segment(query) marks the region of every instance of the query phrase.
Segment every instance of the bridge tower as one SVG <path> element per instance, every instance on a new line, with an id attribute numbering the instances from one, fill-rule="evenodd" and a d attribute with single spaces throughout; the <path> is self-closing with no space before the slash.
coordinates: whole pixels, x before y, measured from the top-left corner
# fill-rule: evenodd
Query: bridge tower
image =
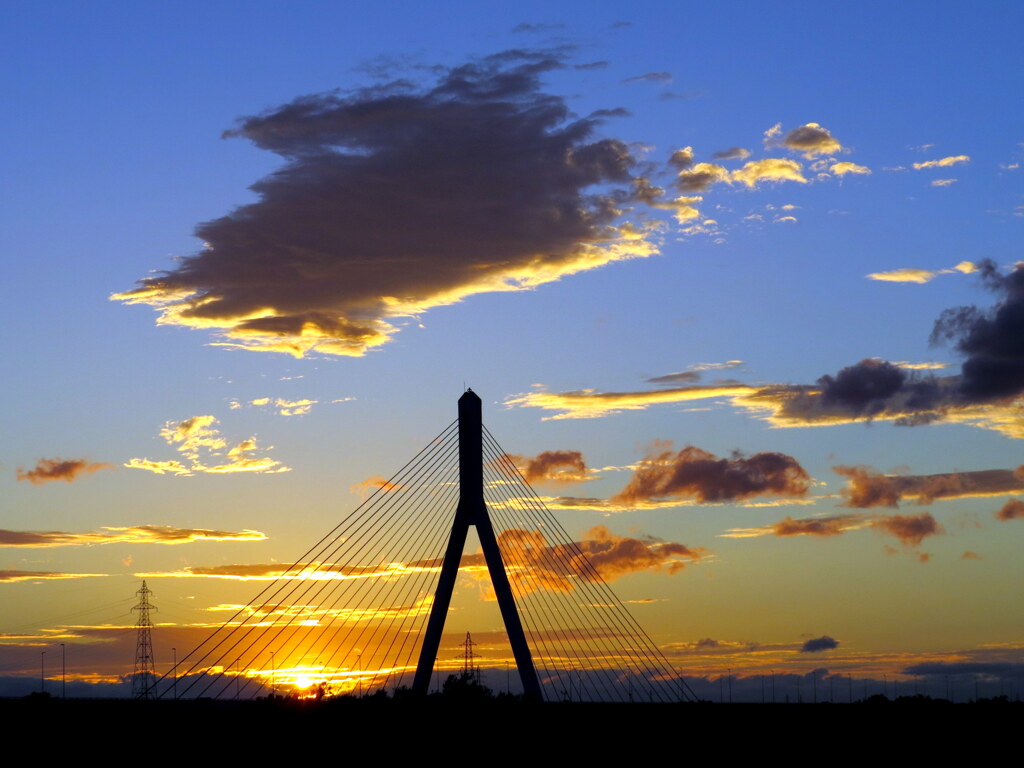
<path id="1" fill-rule="evenodd" d="M 482 401 L 471 389 L 467 389 L 458 402 L 459 466 L 459 498 L 413 682 L 413 691 L 423 695 L 427 694 L 469 527 L 475 526 L 526 697 L 540 701 L 542 697 L 539 681 L 484 499 L 483 476 Z"/>

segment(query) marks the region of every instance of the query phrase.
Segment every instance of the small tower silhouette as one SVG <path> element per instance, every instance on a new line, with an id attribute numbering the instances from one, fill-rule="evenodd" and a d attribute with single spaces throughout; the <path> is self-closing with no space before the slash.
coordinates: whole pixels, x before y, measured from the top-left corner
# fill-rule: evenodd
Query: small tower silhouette
<path id="1" fill-rule="evenodd" d="M 149 602 L 150 591 L 144 580 L 141 589 L 136 593 L 139 597 L 139 603 L 130 610 L 138 612 L 138 619 L 136 624 L 137 634 L 137 641 L 133 676 L 132 681 L 132 696 L 136 699 L 151 699 L 154 695 L 154 683 L 156 679 L 151 634 L 152 623 L 150 617 L 150 611 L 159 610 Z"/>
<path id="2" fill-rule="evenodd" d="M 480 657 L 472 650 L 476 643 L 472 641 L 471 634 L 467 631 L 465 640 L 463 644 L 464 648 L 464 653 L 456 657 L 463 660 L 463 673 L 465 677 L 480 682 L 479 677 L 479 668 L 474 660 Z"/>

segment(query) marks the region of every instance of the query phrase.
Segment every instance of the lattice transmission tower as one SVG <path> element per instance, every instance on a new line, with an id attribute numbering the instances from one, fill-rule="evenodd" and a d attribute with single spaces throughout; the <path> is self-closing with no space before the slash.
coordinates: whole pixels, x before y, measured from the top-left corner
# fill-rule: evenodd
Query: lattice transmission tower
<path id="1" fill-rule="evenodd" d="M 159 610 L 149 602 L 151 592 L 143 580 L 142 587 L 136 593 L 139 597 L 139 603 L 130 610 L 139 612 L 136 624 L 137 636 L 134 670 L 132 681 L 132 696 L 136 699 L 149 699 L 155 697 L 154 684 L 156 680 L 151 632 L 152 626 L 150 611 Z"/>

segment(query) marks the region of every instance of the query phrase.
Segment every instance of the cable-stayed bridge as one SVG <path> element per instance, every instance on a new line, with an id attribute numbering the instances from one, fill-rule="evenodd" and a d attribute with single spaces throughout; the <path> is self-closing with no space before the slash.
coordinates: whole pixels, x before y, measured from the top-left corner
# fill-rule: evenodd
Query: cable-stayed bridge
<path id="1" fill-rule="evenodd" d="M 533 699 L 596 701 L 678 701 L 695 699 L 685 682 L 608 586 L 584 551 L 542 502 L 482 422 L 480 397 L 468 389 L 459 400 L 459 415 L 400 470 L 182 660 L 156 684 L 159 697 L 244 699 L 276 693 L 319 695 L 346 692 L 365 694 L 406 689 L 425 695 L 440 676 L 458 668 L 437 655 L 454 588 L 461 573 L 493 591 L 506 632 L 511 658 L 491 674 L 510 681 L 514 667 L 522 693 Z M 472 528 L 480 542 L 480 554 L 463 552 Z"/>

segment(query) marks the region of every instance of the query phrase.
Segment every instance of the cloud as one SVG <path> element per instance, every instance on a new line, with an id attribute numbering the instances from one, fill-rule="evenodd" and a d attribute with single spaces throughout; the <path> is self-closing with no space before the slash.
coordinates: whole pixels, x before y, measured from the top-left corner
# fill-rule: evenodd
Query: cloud
<path id="1" fill-rule="evenodd" d="M 313 353 L 359 356 L 391 339 L 401 323 L 428 310 L 486 292 L 526 290 L 619 260 L 648 256 L 657 250 L 644 233 L 620 222 L 616 193 L 598 193 L 597 185 L 629 184 L 632 159 L 625 143 L 611 138 L 592 140 L 597 119 L 572 119 L 564 99 L 541 91 L 540 76 L 564 64 L 558 54 L 512 51 L 438 71 L 436 82 L 416 85 L 404 80 L 344 93 L 313 94 L 241 121 L 225 137 L 243 137 L 285 159 L 285 165 L 251 187 L 260 199 L 196 228 L 205 247 L 168 270 L 140 280 L 137 288 L 112 296 L 113 300 L 155 307 L 159 323 L 207 330 L 228 348 L 287 353 L 299 357 Z"/>
<path id="2" fill-rule="evenodd" d="M 522 595 L 544 590 L 571 593 L 579 581 L 593 582 L 599 580 L 612 581 L 622 576 L 642 571 L 665 572 L 673 576 L 688 564 L 700 559 L 707 552 L 702 548 L 691 548 L 679 543 L 662 541 L 645 535 L 638 538 L 619 536 L 602 525 L 588 530 L 582 540 L 569 545 L 551 545 L 539 530 L 508 529 L 500 533 L 497 538 L 511 583 L 517 594 Z M 489 581 L 485 570 L 478 570 L 479 579 Z M 482 555 L 474 555 L 478 559 L 482 565 Z M 467 556 L 463 557 L 463 566 L 467 565 Z"/>
<path id="3" fill-rule="evenodd" d="M 732 528 L 719 536 L 723 538 L 756 538 L 766 536 L 784 537 L 807 536 L 826 538 L 845 534 L 849 532 L 869 528 L 898 538 L 905 547 L 917 547 L 925 537 L 943 533 L 943 529 L 929 513 L 914 515 L 869 515 L 857 513 L 849 513 L 822 517 L 796 518 L 787 517 L 773 524 L 754 528 Z"/>
<path id="4" fill-rule="evenodd" d="M 132 543 L 179 544 L 197 541 L 260 541 L 268 538 L 261 532 L 252 530 L 228 531 L 205 529 L 179 528 L 168 526 L 145 525 L 130 527 L 103 527 L 97 531 L 79 533 L 56 531 L 22 531 L 0 530 L 0 547 L 16 547 L 39 548 L 63 546 L 117 543 Z"/>
<path id="5" fill-rule="evenodd" d="M 800 164 L 795 161 L 783 158 L 767 158 L 760 160 L 748 162 L 741 168 L 731 173 L 729 180 L 735 182 L 741 182 L 749 188 L 753 188 L 762 181 L 771 181 L 775 182 L 792 181 L 806 184 L 807 180 L 802 174 Z"/>
<path id="6" fill-rule="evenodd" d="M 688 146 L 684 148 L 677 150 L 670 156 L 669 161 L 670 164 L 681 170 L 686 170 L 692 167 L 694 162 L 694 152 L 692 147 Z"/>
<path id="7" fill-rule="evenodd" d="M 715 386 L 693 386 L 634 392 L 600 392 L 590 389 L 559 393 L 535 392 L 507 397 L 506 405 L 561 411 L 549 419 L 601 417 L 627 410 L 643 410 L 653 405 L 725 398 L 733 405 L 779 428 L 842 425 L 860 421 L 889 420 L 900 426 L 917 426 L 935 423 L 958 423 L 996 431 L 1018 440 L 1024 436 L 1024 262 L 1007 274 L 1001 274 L 994 262 L 986 259 L 976 264 L 962 262 L 948 272 L 978 273 L 984 285 L 1000 297 L 994 306 L 984 311 L 973 306 L 946 309 L 936 322 L 931 335 L 931 343 L 953 342 L 956 350 L 965 357 L 960 376 L 935 377 L 872 357 L 819 378 L 815 385 L 775 384 L 756 386 L 729 383 Z"/>
<path id="8" fill-rule="evenodd" d="M 164 474 L 187 476 L 196 473 L 222 474 L 243 472 L 266 473 L 287 472 L 291 469 L 268 457 L 257 457 L 248 455 L 258 450 L 256 438 L 249 438 L 230 446 L 216 426 L 220 421 L 211 415 L 201 415 L 178 422 L 168 421 L 160 433 L 167 443 L 173 446 L 188 459 L 188 464 L 175 460 L 154 461 L 147 458 L 132 458 L 123 466 Z M 316 401 L 278 401 L 279 405 L 284 403 L 287 409 L 300 413 L 305 405 Z M 269 404 L 269 397 L 251 401 L 255 405 Z M 224 455 L 228 462 L 214 464 L 206 463 L 213 459 L 221 462 Z"/>
<path id="9" fill-rule="evenodd" d="M 745 159 L 750 156 L 751 152 L 743 147 L 734 146 L 714 153 L 713 157 L 717 159 Z"/>
<path id="10" fill-rule="evenodd" d="M 191 475 L 192 473 L 190 469 L 180 462 L 175 460 L 155 461 L 143 458 L 132 458 L 123 465 L 129 468 L 142 469 L 158 474 Z"/>
<path id="11" fill-rule="evenodd" d="M 678 175 L 675 182 L 678 189 L 683 192 L 690 193 L 704 192 L 714 184 L 720 182 L 726 182 L 730 180 L 730 174 L 728 170 L 720 165 L 708 163 L 699 163 L 683 170 Z"/>
<path id="12" fill-rule="evenodd" d="M 386 478 L 380 475 L 374 475 L 349 487 L 350 492 L 359 495 L 365 499 L 374 492 L 378 490 L 388 493 L 403 488 L 401 484 L 392 483 Z"/>
<path id="13" fill-rule="evenodd" d="M 629 410 L 642 410 L 654 404 L 678 403 L 711 398 L 747 395 L 758 391 L 758 387 L 731 385 L 700 386 L 630 392 L 601 392 L 591 389 L 579 390 L 561 393 L 533 392 L 511 396 L 504 401 L 507 406 L 533 407 L 562 412 L 546 419 L 587 418 L 597 418 Z"/>
<path id="14" fill-rule="evenodd" d="M 35 485 L 40 485 L 50 482 L 61 480 L 70 483 L 81 476 L 93 473 L 102 469 L 113 469 L 113 465 L 106 463 L 94 463 L 83 459 L 67 460 L 59 458 L 52 459 L 39 459 L 35 467 L 29 470 L 18 468 L 16 476 L 18 481 L 26 480 Z"/>
<path id="15" fill-rule="evenodd" d="M 911 268 L 902 268 L 894 270 L 867 274 L 867 277 L 872 280 L 892 282 L 909 282 L 923 284 L 932 280 L 938 273 L 930 270 Z"/>
<path id="16" fill-rule="evenodd" d="M 700 371 L 691 370 L 686 371 L 671 373 L 647 379 L 648 383 L 666 384 L 689 383 L 694 383 L 700 380 L 701 376 Z"/>
<path id="17" fill-rule="evenodd" d="M 629 482 L 611 501 L 627 505 L 639 500 L 652 500 L 670 498 L 690 498 L 700 502 L 725 502 L 767 495 L 786 497 L 803 497 L 810 488 L 811 478 L 795 459 L 784 454 L 764 452 L 747 457 L 736 455 L 728 459 L 722 459 L 691 445 L 675 453 L 670 442 L 658 444 L 658 452 L 650 454 L 642 461 Z"/>
<path id="18" fill-rule="evenodd" d="M 936 500 L 991 497 L 1024 491 L 1024 480 L 1013 470 L 1003 469 L 944 473 L 920 476 L 914 475 L 885 475 L 865 466 L 835 466 L 834 471 L 848 479 L 848 486 L 841 492 L 846 500 L 844 506 L 856 508 L 887 507 L 898 507 L 901 500 L 916 499 L 918 504 L 930 504 Z"/>
<path id="19" fill-rule="evenodd" d="M 872 527 L 897 537 L 904 546 L 918 546 L 924 538 L 942 533 L 943 529 L 930 513 L 922 513 L 915 515 L 894 515 L 877 517 L 871 522 Z"/>
<path id="20" fill-rule="evenodd" d="M 702 548 L 692 548 L 678 543 L 661 541 L 652 537 L 633 538 L 620 536 L 613 533 L 605 526 L 595 526 L 586 533 L 580 548 L 604 580 L 611 581 L 623 575 L 646 570 L 659 571 L 663 569 L 671 575 L 683 569 L 687 563 L 700 559 L 705 552 Z"/>
<path id="21" fill-rule="evenodd" d="M 862 514 L 841 514 L 822 517 L 794 518 L 788 516 L 782 520 L 770 525 L 754 528 L 729 528 L 726 533 L 719 535 L 723 538 L 755 538 L 769 535 L 779 537 L 805 536 L 831 537 L 867 527 L 869 523 Z"/>
<path id="22" fill-rule="evenodd" d="M 918 676 L 934 676 L 944 679 L 951 675 L 968 675 L 987 678 L 1024 678 L 1024 663 L 1002 662 L 925 662 L 906 667 L 902 670 L 903 674 Z"/>
<path id="23" fill-rule="evenodd" d="M 523 33 L 546 32 L 557 31 L 565 29 L 565 25 L 561 23 L 524 23 L 518 24 L 511 29 L 512 33 Z"/>
<path id="24" fill-rule="evenodd" d="M 835 649 L 839 646 L 839 642 L 828 636 L 822 636 L 822 637 L 810 639 L 805 642 L 799 652 L 806 653 L 812 653 Z"/>
<path id="25" fill-rule="evenodd" d="M 670 72 L 650 72 L 645 74 L 624 79 L 622 83 L 644 82 L 667 83 L 671 83 L 673 78 Z"/>
<path id="26" fill-rule="evenodd" d="M 865 166 L 846 161 L 837 162 L 830 166 L 828 170 L 833 174 L 840 177 L 850 174 L 861 175 L 868 175 L 872 173 L 870 169 Z"/>
<path id="27" fill-rule="evenodd" d="M 36 571 L 0 570 L 0 582 L 5 583 L 40 580 L 72 579 L 77 578 L 104 577 L 108 574 L 54 572 Z"/>
<path id="28" fill-rule="evenodd" d="M 1024 502 L 1017 499 L 1011 499 L 999 510 L 996 513 L 996 518 L 1000 520 L 1006 521 L 1019 518 L 1024 518 Z"/>
<path id="29" fill-rule="evenodd" d="M 954 342 L 955 349 L 966 356 L 957 392 L 961 400 L 971 402 L 990 402 L 1015 396 L 1024 391 L 1024 263 L 1018 263 L 1010 274 L 1002 275 L 993 261 L 987 259 L 976 264 L 984 285 L 1002 298 L 987 312 L 972 306 L 963 306 L 945 310 L 936 322 L 931 337 L 932 343 Z"/>
<path id="30" fill-rule="evenodd" d="M 937 179 L 930 182 L 931 186 L 940 187 L 950 186 L 958 180 L 956 179 Z"/>
<path id="31" fill-rule="evenodd" d="M 626 574 L 648 570 L 675 574 L 689 563 L 699 560 L 707 552 L 702 548 L 693 548 L 647 536 L 636 538 L 618 536 L 603 526 L 597 526 L 586 533 L 582 540 L 568 545 L 551 545 L 539 530 L 507 529 L 498 534 L 497 539 L 510 580 L 520 595 L 542 590 L 572 592 L 576 581 L 613 580 Z M 440 571 L 442 558 L 427 560 L 390 563 L 372 566 L 312 562 L 297 564 L 291 567 L 280 564 L 238 564 L 203 567 L 193 566 L 172 572 L 135 574 L 141 578 L 171 577 L 269 581 L 278 579 L 299 580 L 344 580 L 374 578 L 392 578 L 429 571 Z M 463 554 L 459 569 L 476 580 L 490 583 L 482 553 Z"/>
<path id="32" fill-rule="evenodd" d="M 868 279 L 892 282 L 911 282 L 920 284 L 927 283 L 938 275 L 951 274 L 971 274 L 978 270 L 978 266 L 971 261 L 962 261 L 953 267 L 935 271 L 911 268 L 903 268 L 889 271 L 867 274 Z"/>
<path id="33" fill-rule="evenodd" d="M 778 124 L 765 133 L 765 145 L 769 147 L 776 147 L 781 146 L 800 153 L 807 159 L 811 159 L 825 155 L 833 155 L 843 150 L 842 144 L 834 138 L 829 131 L 817 123 L 808 123 L 788 132 L 780 139 L 782 124 Z"/>
<path id="34" fill-rule="evenodd" d="M 917 170 L 949 167 L 954 165 L 966 163 L 970 161 L 970 157 L 966 155 L 959 155 L 955 156 L 949 156 L 939 159 L 931 160 L 918 163 L 913 163 L 913 168 Z"/>
<path id="35" fill-rule="evenodd" d="M 506 454 L 507 458 L 514 464 L 529 484 L 555 484 L 578 483 L 589 479 L 586 463 L 581 452 L 573 450 L 545 451 L 532 458 Z"/>
<path id="36" fill-rule="evenodd" d="M 704 199 L 699 196 L 681 196 L 671 200 L 662 200 L 665 193 L 663 188 L 651 185 L 648 179 L 639 176 L 634 181 L 634 198 L 653 208 L 673 211 L 676 219 L 681 224 L 699 217 L 701 212 L 693 205 L 700 202 Z"/>

